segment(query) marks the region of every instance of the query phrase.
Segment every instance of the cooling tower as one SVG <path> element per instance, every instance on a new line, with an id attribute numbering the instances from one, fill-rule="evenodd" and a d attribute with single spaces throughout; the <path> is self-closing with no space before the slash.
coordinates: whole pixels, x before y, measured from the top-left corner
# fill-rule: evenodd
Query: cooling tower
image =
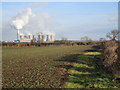
<path id="1" fill-rule="evenodd" d="M 24 39 L 24 35 L 20 35 L 20 39 Z"/>
<path id="2" fill-rule="evenodd" d="M 42 34 L 39 34 L 38 37 L 38 41 L 42 41 Z"/>
<path id="3" fill-rule="evenodd" d="M 24 34 L 24 39 L 27 39 L 29 37 L 25 35 Z"/>
<path id="4" fill-rule="evenodd" d="M 33 34 L 33 42 L 36 42 L 36 38 Z"/>
<path id="5" fill-rule="evenodd" d="M 33 34 L 33 39 L 35 39 L 35 36 Z"/>
<path id="6" fill-rule="evenodd" d="M 51 42 L 52 41 L 54 41 L 54 35 L 50 35 Z"/>
<path id="7" fill-rule="evenodd" d="M 33 36 L 31 35 L 28 36 L 29 39 L 33 39 Z"/>
<path id="8" fill-rule="evenodd" d="M 45 35 L 42 35 L 42 41 L 46 41 Z"/>
<path id="9" fill-rule="evenodd" d="M 47 35 L 47 40 L 45 41 L 51 41 L 51 39 L 50 35 Z"/>

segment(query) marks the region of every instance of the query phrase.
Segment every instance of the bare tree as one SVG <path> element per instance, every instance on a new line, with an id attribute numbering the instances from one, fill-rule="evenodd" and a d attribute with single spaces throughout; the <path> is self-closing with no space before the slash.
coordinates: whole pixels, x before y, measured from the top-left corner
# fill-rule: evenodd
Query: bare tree
<path id="1" fill-rule="evenodd" d="M 99 41 L 101 42 L 102 41 L 106 41 L 106 39 L 104 38 L 100 38 Z"/>
<path id="2" fill-rule="evenodd" d="M 118 39 L 118 35 L 120 32 L 117 30 L 112 30 L 111 32 L 107 33 L 106 37 L 112 40 L 117 40 Z"/>
<path id="3" fill-rule="evenodd" d="M 85 42 L 92 41 L 89 37 L 85 36 L 83 37 L 81 37 L 81 41 Z"/>
<path id="4" fill-rule="evenodd" d="M 67 41 L 68 39 L 66 37 L 62 37 L 62 41 Z"/>

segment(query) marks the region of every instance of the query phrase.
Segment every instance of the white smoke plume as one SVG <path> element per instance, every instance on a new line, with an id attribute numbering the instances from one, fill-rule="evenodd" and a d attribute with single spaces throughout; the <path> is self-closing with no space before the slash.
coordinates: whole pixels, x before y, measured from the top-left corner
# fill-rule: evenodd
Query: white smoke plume
<path id="1" fill-rule="evenodd" d="M 29 24 L 27 24 L 24 28 L 23 30 L 22 28 L 22 32 L 24 33 L 28 33 L 29 32 L 35 35 L 36 34 L 39 32 L 43 32 L 42 33 L 47 35 L 48 34 L 56 34 L 52 31 L 54 31 L 53 26 L 54 25 L 53 22 L 53 17 L 47 13 L 43 12 L 45 13 L 40 13 L 34 14 L 34 16 L 30 18 L 30 20 Z"/>
<path id="2" fill-rule="evenodd" d="M 11 21 L 11 25 L 15 27 L 17 30 L 22 29 L 25 25 L 29 23 L 30 16 L 32 15 L 32 11 L 31 8 L 27 8 L 27 10 L 17 16 Z"/>
<path id="3" fill-rule="evenodd" d="M 54 34 L 55 36 L 55 33 L 51 31 L 53 31 L 53 27 L 52 23 L 53 24 L 52 20 L 52 16 L 47 13 L 43 12 L 45 13 L 41 12 L 43 13 L 38 13 L 36 14 L 32 13 L 32 9 L 30 8 L 27 9 L 27 10 L 18 15 L 11 21 L 11 25 L 14 26 L 18 31 L 20 28 L 20 33 L 27 35 L 32 35 L 32 34 L 36 35 L 35 34 L 37 35 L 38 32 L 42 32 L 44 34 Z"/>

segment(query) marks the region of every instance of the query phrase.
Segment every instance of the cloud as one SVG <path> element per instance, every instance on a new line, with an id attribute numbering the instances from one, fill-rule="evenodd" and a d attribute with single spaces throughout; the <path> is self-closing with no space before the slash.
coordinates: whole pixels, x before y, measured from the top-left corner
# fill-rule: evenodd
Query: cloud
<path id="1" fill-rule="evenodd" d="M 31 5 L 30 6 L 31 8 L 36 7 L 48 6 L 50 5 L 46 2 L 36 2 Z"/>
<path id="2" fill-rule="evenodd" d="M 113 16 L 109 18 L 109 21 L 118 21 L 118 17 L 117 16 Z"/>

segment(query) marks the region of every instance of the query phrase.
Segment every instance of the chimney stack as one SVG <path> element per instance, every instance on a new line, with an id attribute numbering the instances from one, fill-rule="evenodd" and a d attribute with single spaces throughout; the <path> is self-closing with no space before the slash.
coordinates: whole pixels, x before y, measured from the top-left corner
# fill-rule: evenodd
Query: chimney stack
<path id="1" fill-rule="evenodd" d="M 19 30 L 18 28 L 17 36 L 17 40 L 20 40 L 20 37 Z"/>

